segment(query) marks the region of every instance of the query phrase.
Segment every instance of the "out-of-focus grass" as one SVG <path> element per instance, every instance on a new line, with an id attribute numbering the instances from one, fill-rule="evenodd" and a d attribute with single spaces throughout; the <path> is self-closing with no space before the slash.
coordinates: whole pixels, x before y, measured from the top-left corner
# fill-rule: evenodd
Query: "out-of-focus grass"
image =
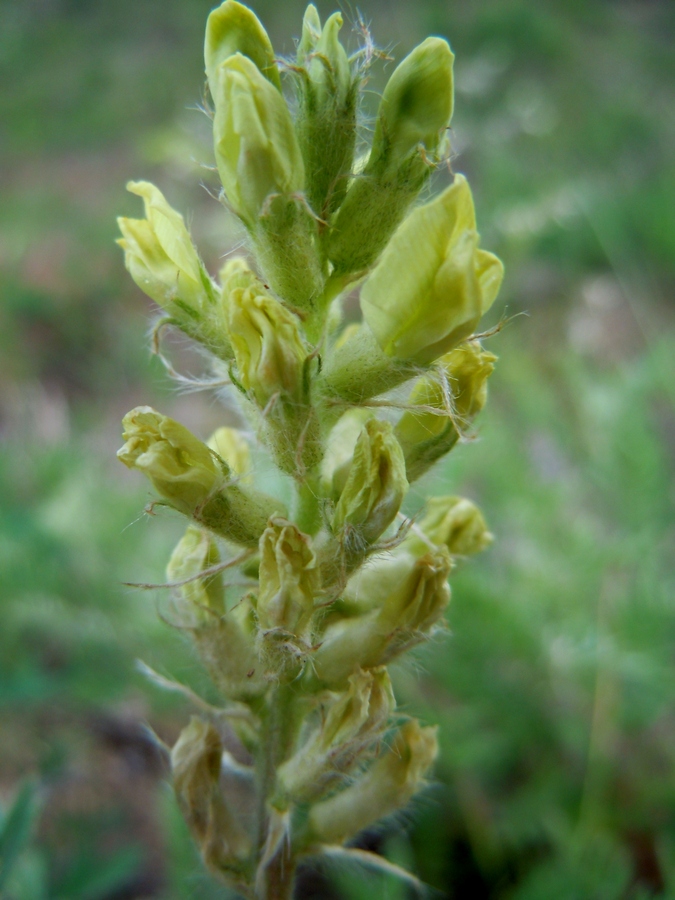
<path id="1" fill-rule="evenodd" d="M 449 36 L 458 59 L 453 168 L 470 175 L 485 245 L 504 256 L 508 273 L 503 295 L 510 312 L 529 311 L 489 344 L 501 357 L 476 443 L 458 448 L 418 492 L 464 492 L 481 502 L 497 538 L 493 548 L 454 574 L 450 634 L 397 675 L 401 704 L 442 727 L 437 780 L 406 817 L 364 837 L 364 844 L 412 867 L 445 897 L 557 900 L 675 896 L 675 805 L 673 771 L 673 476 L 675 436 L 672 307 L 675 272 L 675 180 L 669 158 L 675 138 L 675 13 L 671 4 L 498 0 L 361 5 L 377 39 L 400 56 L 430 31 Z M 148 362 L 144 336 L 152 311 L 125 276 L 115 240 L 114 216 L 139 212 L 122 188 L 127 178 L 152 177 L 189 216 L 210 265 L 237 239 L 237 230 L 197 183 L 211 182 L 207 118 L 193 110 L 202 93 L 200 46 L 209 0 L 90 3 L 68 0 L 0 1 L 0 98 L 2 189 L 0 204 L 0 705 L 0 807 L 7 812 L 25 776 L 37 775 L 41 812 L 35 832 L 20 850 L 7 890 L 14 900 L 109 900 L 148 896 L 209 900 L 227 895 L 204 875 L 164 781 L 161 758 L 143 723 L 171 742 L 189 712 L 184 702 L 147 684 L 134 669 L 137 657 L 204 692 L 209 690 L 184 639 L 157 616 L 172 620 L 167 593 L 126 589 L 122 581 L 159 581 L 181 523 L 165 515 L 143 518 L 147 488 L 115 463 L 121 413 L 149 401 L 206 435 L 222 413 L 208 397 L 175 395 L 159 365 Z M 377 877 L 325 868 L 303 879 L 303 897 L 407 896 L 407 890 Z M 253 4 L 284 53 L 300 26 L 301 2 Z"/>

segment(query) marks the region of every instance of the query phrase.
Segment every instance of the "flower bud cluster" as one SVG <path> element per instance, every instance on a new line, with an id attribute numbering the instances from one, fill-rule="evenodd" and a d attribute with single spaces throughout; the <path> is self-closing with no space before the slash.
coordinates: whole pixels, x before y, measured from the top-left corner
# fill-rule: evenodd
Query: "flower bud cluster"
<path id="1" fill-rule="evenodd" d="M 296 860 L 346 840 L 375 821 L 400 809 L 424 785 L 437 751 L 435 730 L 396 713 L 388 664 L 442 630 L 455 560 L 484 550 L 492 539 L 478 507 L 460 496 L 435 497 L 411 520 L 401 513 L 410 485 L 463 438 L 487 400 L 487 381 L 496 361 L 475 336 L 480 321 L 495 299 L 503 275 L 500 260 L 480 247 L 469 183 L 460 175 L 435 199 L 409 210 L 447 149 L 446 131 L 453 111 L 452 54 L 446 41 L 429 37 L 394 69 L 381 97 L 369 148 L 356 146 L 360 95 L 371 53 L 348 54 L 341 40 L 342 16 L 336 12 L 323 23 L 313 4 L 306 11 L 295 58 L 281 64 L 256 14 L 236 0 L 225 0 L 207 19 L 205 70 L 213 107 L 214 154 L 227 206 L 248 229 L 250 255 L 231 258 L 214 279 L 200 260 L 181 215 L 146 181 L 128 185 L 145 203 L 145 219 L 119 219 L 126 265 L 133 278 L 177 326 L 228 369 L 231 395 L 251 429 L 220 428 L 205 443 L 177 422 L 144 405 L 126 415 L 120 461 L 146 474 L 159 502 L 186 518 L 187 530 L 172 554 L 167 572 L 179 621 L 223 699 L 222 709 L 207 707 L 185 728 L 171 754 L 175 792 L 208 867 L 247 896 L 289 898 Z M 291 506 L 258 490 L 255 463 L 260 448 L 269 454 Z M 361 280 L 362 323 L 341 326 L 340 297 Z M 284 95 L 281 74 L 296 94 L 292 108 Z"/>

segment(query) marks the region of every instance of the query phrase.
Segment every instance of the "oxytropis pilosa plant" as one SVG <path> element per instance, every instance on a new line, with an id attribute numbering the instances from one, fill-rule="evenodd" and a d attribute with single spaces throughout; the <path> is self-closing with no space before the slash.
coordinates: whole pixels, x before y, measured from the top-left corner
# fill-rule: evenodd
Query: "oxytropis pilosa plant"
<path id="1" fill-rule="evenodd" d="M 486 400 L 486 384 L 496 358 L 477 339 L 478 324 L 499 290 L 503 267 L 494 255 L 480 248 L 470 187 L 461 174 L 437 197 L 420 203 L 420 193 L 449 153 L 447 133 L 453 107 L 452 54 L 446 40 L 428 37 L 392 71 L 364 147 L 358 139 L 361 94 L 375 53 L 370 42 L 349 57 L 340 39 L 342 16 L 335 12 L 323 25 L 313 4 L 307 8 L 295 59 L 278 60 L 265 30 L 252 11 L 234 0 L 227 0 L 207 18 L 205 62 L 213 115 L 214 152 L 226 210 L 240 219 L 248 231 L 248 254 L 228 258 L 216 278 L 205 269 L 182 217 L 150 182 L 128 184 L 144 203 L 145 219 L 119 219 L 126 265 L 133 279 L 163 310 L 163 319 L 203 346 L 250 430 L 219 429 L 205 443 L 177 422 L 147 406 L 126 415 L 120 461 L 146 474 L 161 502 L 185 516 L 188 527 L 168 563 L 177 616 L 223 699 L 218 709 L 203 703 L 170 752 L 174 789 L 207 867 L 247 898 L 290 898 L 298 860 L 324 853 L 369 858 L 343 846 L 362 829 L 402 808 L 424 784 L 437 752 L 436 729 L 397 712 L 387 665 L 439 631 L 450 596 L 448 581 L 454 558 L 481 551 L 490 540 L 483 518 L 471 501 L 453 496 L 433 497 L 411 520 L 400 511 L 410 485 L 467 435 Z M 292 499 L 289 504 L 256 488 L 250 466 L 251 442 L 268 453 Z M 360 286 L 361 321 L 343 324 L 342 299 Z"/>

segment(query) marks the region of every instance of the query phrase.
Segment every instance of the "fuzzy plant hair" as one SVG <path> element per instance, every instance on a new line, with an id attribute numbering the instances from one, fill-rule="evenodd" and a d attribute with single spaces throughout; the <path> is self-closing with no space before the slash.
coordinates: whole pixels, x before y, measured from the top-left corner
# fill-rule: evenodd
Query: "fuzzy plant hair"
<path id="1" fill-rule="evenodd" d="M 387 665 L 441 629 L 454 559 L 481 551 L 491 538 L 475 504 L 457 496 L 433 496 L 413 520 L 400 513 L 409 486 L 466 436 L 483 405 L 495 357 L 481 346 L 477 326 L 499 291 L 503 265 L 479 245 L 471 190 L 462 175 L 427 203 L 418 200 L 433 171 L 448 158 L 448 129 L 453 107 L 453 55 L 445 39 L 429 37 L 397 65 L 383 90 L 368 147 L 357 141 L 357 118 L 372 45 L 349 56 L 340 40 L 342 16 L 335 12 L 323 25 L 313 4 L 305 13 L 295 59 L 278 61 L 265 29 L 249 7 L 227 0 L 207 18 L 204 62 L 213 111 L 214 152 L 225 206 L 247 228 L 247 253 L 229 258 L 216 278 L 206 270 L 181 216 L 154 185 L 141 181 L 127 187 L 144 202 L 144 219 L 119 219 L 126 266 L 135 282 L 163 311 L 162 323 L 179 328 L 209 354 L 215 371 L 226 375 L 241 413 L 293 496 L 289 504 L 260 490 L 252 476 L 249 440 L 241 430 L 223 427 L 204 442 L 176 421 L 145 405 L 126 414 L 120 461 L 146 474 L 159 500 L 184 516 L 188 525 L 167 566 L 178 615 L 223 702 L 217 708 L 202 701 L 170 752 L 174 791 L 208 869 L 242 896 L 259 900 L 289 900 L 300 860 L 330 853 L 396 870 L 382 858 L 345 846 L 361 830 L 401 809 L 425 783 L 437 752 L 436 729 L 397 712 Z M 361 321 L 344 324 L 343 297 L 360 289 Z"/>

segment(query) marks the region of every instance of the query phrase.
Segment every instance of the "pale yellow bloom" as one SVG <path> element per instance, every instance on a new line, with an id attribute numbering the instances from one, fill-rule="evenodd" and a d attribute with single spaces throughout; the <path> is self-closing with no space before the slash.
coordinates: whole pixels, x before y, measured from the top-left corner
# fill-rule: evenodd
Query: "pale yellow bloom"
<path id="1" fill-rule="evenodd" d="M 382 349 L 389 356 L 427 365 L 454 348 L 474 332 L 482 316 L 492 305 L 501 284 L 503 269 L 498 257 L 479 249 L 473 202 L 467 180 L 459 174 L 453 184 L 434 200 L 413 211 L 392 238 L 379 263 L 362 288 L 361 303 L 364 317 Z"/>

